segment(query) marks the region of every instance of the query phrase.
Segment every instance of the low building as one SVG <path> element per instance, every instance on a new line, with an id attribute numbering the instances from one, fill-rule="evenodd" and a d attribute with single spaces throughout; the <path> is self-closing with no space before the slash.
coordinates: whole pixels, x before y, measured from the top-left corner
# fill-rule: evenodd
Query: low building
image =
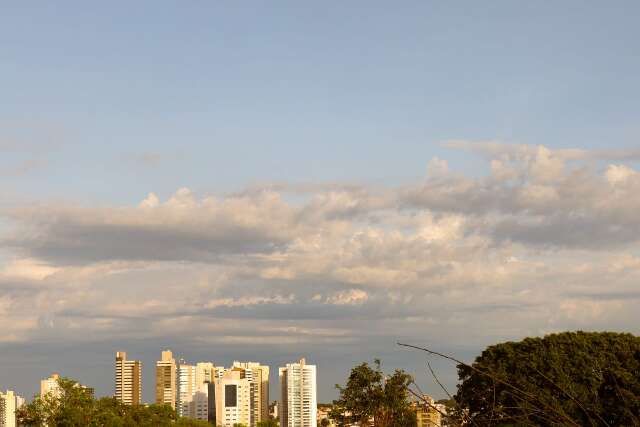
<path id="1" fill-rule="evenodd" d="M 442 423 L 442 409 L 445 405 L 438 405 L 429 395 L 424 395 L 422 399 L 412 403 L 412 407 L 416 414 L 416 420 L 417 422 L 416 427 L 440 427 Z"/>
<path id="2" fill-rule="evenodd" d="M 278 403 L 277 401 L 273 401 L 269 406 L 269 415 L 271 419 L 278 419 Z"/>
<path id="3" fill-rule="evenodd" d="M 334 421 L 329 418 L 330 413 L 332 408 L 332 404 L 317 404 L 317 425 L 324 427 L 324 426 L 335 427 L 336 425 Z"/>

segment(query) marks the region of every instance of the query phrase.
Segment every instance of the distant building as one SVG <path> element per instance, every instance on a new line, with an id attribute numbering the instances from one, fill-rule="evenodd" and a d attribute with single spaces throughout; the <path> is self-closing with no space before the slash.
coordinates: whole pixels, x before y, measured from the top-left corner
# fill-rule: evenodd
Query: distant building
<path id="1" fill-rule="evenodd" d="M 417 423 L 415 427 L 440 427 L 442 424 L 442 418 L 441 411 L 443 413 L 444 405 L 436 404 L 430 396 L 424 394 L 423 399 L 412 403 L 412 407 L 416 414 Z"/>
<path id="2" fill-rule="evenodd" d="M 26 402 L 24 399 L 13 392 L 13 391 L 8 390 L 4 393 L 0 392 L 0 427 L 17 427 L 15 411 Z"/>
<path id="3" fill-rule="evenodd" d="M 307 365 L 305 359 L 301 359 L 299 362 L 288 364 L 284 367 L 279 368 L 279 375 L 281 395 L 279 414 L 280 427 L 316 427 L 317 417 L 316 376 L 316 365 Z"/>
<path id="4" fill-rule="evenodd" d="M 269 417 L 269 367 L 255 362 L 242 362 L 234 361 L 232 369 L 240 369 L 244 370 L 244 378 L 248 379 L 250 383 L 251 415 L 251 419 L 249 427 L 255 427 L 259 421 L 267 420 Z"/>
<path id="5" fill-rule="evenodd" d="M 197 389 L 191 398 L 191 400 L 188 405 L 188 414 L 185 416 L 196 419 L 206 421 L 210 421 L 209 404 L 210 403 L 209 396 L 209 383 L 204 383 L 197 386 Z M 215 411 L 215 404 L 210 408 Z"/>
<path id="6" fill-rule="evenodd" d="M 208 383 L 213 383 L 215 376 L 216 368 L 212 362 L 197 362 L 196 365 L 195 380 L 196 384 L 196 388 L 203 384 Z"/>
<path id="7" fill-rule="evenodd" d="M 176 385 L 176 362 L 171 351 L 169 349 L 161 352 L 161 360 L 156 362 L 156 375 L 155 398 L 155 403 L 170 405 L 174 410 L 176 407 L 177 388 Z"/>
<path id="8" fill-rule="evenodd" d="M 322 421 L 324 420 L 328 420 L 329 422 L 328 426 L 334 427 L 337 425 L 329 418 L 329 414 L 332 408 L 332 404 L 318 404 L 317 407 L 317 425 L 320 426 Z"/>
<path id="9" fill-rule="evenodd" d="M 277 419 L 279 415 L 278 412 L 278 403 L 277 401 L 273 401 L 269 406 L 269 415 L 271 419 Z"/>
<path id="10" fill-rule="evenodd" d="M 40 397 L 44 398 L 47 394 L 53 397 L 60 397 L 61 393 L 61 389 L 58 382 L 61 376 L 57 373 L 53 373 L 50 377 L 45 379 L 41 380 L 40 385 Z M 79 387 L 88 392 L 92 397 L 94 394 L 94 389 L 80 384 L 76 383 L 75 387 Z"/>
<path id="11" fill-rule="evenodd" d="M 196 366 L 188 364 L 182 359 L 178 362 L 177 371 L 177 401 L 176 408 L 178 415 L 187 417 L 190 416 L 189 409 L 192 398 L 196 391 Z"/>
<path id="12" fill-rule="evenodd" d="M 251 383 L 247 378 L 243 378 L 242 370 L 232 370 L 225 371 L 221 378 L 215 379 L 216 423 L 218 426 L 231 427 L 235 424 L 243 424 L 247 426 L 251 425 Z"/>
<path id="13" fill-rule="evenodd" d="M 57 373 L 53 373 L 50 377 L 45 379 L 41 380 L 40 385 L 40 396 L 43 397 L 49 394 L 54 397 L 59 397 L 61 392 L 59 387 L 58 380 L 61 376 Z"/>
<path id="14" fill-rule="evenodd" d="M 142 362 L 135 360 L 127 360 L 126 352 L 116 352 L 115 365 L 115 398 L 124 403 L 130 405 L 137 405 L 142 403 Z"/>

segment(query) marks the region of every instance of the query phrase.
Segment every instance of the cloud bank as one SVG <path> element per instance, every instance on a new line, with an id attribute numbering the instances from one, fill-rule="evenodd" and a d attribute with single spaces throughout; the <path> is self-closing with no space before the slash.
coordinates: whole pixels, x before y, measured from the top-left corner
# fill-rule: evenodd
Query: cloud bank
<path id="1" fill-rule="evenodd" d="M 640 173 L 632 166 L 639 153 L 623 151 L 594 152 L 578 149 L 553 150 L 543 146 L 507 145 L 491 142 L 451 141 L 448 147 L 469 151 L 487 159 L 487 173 L 476 177 L 454 172 L 444 159 L 431 159 L 424 180 L 392 189 L 350 185 L 272 185 L 217 197 L 195 194 L 184 187 L 164 201 L 151 193 L 136 206 L 91 207 L 42 201 L 1 210 L 0 319 L 0 343 L 26 343 L 52 339 L 76 342 L 91 336 L 94 340 L 159 339 L 184 338 L 219 346 L 296 344 L 362 345 L 382 337 L 401 337 L 419 342 L 471 345 L 565 329 L 615 329 L 636 332 L 640 316 L 635 308 L 640 297 Z"/>

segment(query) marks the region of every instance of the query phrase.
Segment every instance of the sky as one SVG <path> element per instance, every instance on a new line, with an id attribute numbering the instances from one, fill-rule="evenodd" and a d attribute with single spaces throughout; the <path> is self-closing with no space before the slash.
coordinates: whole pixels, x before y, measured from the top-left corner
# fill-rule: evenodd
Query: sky
<path id="1" fill-rule="evenodd" d="M 426 370 L 427 355 L 399 347 L 397 341 L 426 346 L 470 362 L 486 345 L 567 330 L 606 330 L 639 333 L 640 265 L 640 79 L 638 2 L 399 2 L 122 2 L 95 3 L 68 1 L 34 4 L 15 2 L 0 5 L 0 389 L 13 389 L 29 397 L 38 391 L 39 380 L 56 371 L 94 387 L 99 396 L 113 393 L 114 352 L 121 350 L 144 362 L 144 400 L 153 401 L 153 365 L 165 347 L 191 362 L 208 361 L 228 365 L 234 360 L 255 360 L 277 367 L 303 357 L 318 366 L 318 400 L 331 401 L 355 364 L 381 358 L 384 370 L 405 369 L 433 396 L 444 396 Z M 455 392 L 455 365 L 432 359 L 440 380 Z M 276 396 L 278 375 L 271 373 L 271 393 Z"/>

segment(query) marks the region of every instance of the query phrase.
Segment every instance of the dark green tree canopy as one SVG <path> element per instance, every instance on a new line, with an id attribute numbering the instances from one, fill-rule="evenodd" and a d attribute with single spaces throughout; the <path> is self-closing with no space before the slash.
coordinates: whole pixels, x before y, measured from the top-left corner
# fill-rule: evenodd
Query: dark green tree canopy
<path id="1" fill-rule="evenodd" d="M 376 360 L 374 369 L 365 362 L 353 368 L 345 386 L 335 385 L 340 391 L 340 398 L 335 401 L 330 416 L 340 426 L 356 424 L 369 427 L 369 421 L 373 421 L 374 427 L 411 427 L 416 425 L 416 417 L 414 411 L 410 408 L 408 387 L 412 382 L 412 377 L 401 370 L 396 370 L 391 376 L 385 376 L 381 369 L 380 360 Z"/>
<path id="2" fill-rule="evenodd" d="M 470 366 L 458 364 L 459 385 L 455 398 L 461 407 L 468 409 L 469 415 L 476 425 L 547 425 L 605 426 L 640 425 L 640 339 L 630 334 L 612 333 L 567 332 L 538 338 L 528 338 L 518 342 L 510 342 L 489 346 Z"/>

